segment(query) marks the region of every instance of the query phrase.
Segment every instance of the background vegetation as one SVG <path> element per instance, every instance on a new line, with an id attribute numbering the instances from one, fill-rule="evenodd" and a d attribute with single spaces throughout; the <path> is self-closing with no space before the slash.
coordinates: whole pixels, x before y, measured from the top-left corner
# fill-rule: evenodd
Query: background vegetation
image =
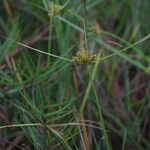
<path id="1" fill-rule="evenodd" d="M 150 5 L 150 0 L 68 0 L 55 0 L 51 4 L 49 0 L 0 0 L 0 103 L 0 149 L 5 150 L 50 150 L 75 149 L 73 150 L 89 149 L 93 150 L 97 149 L 107 150 L 111 149 L 118 150 L 122 149 L 133 150 L 146 150 L 150 149 L 150 79 L 150 43 L 149 39 L 150 27 L 150 15 L 149 11 Z M 96 54 L 98 58 L 95 64 L 87 65 L 79 65 L 72 61 L 72 57 L 83 47 L 92 54 Z"/>

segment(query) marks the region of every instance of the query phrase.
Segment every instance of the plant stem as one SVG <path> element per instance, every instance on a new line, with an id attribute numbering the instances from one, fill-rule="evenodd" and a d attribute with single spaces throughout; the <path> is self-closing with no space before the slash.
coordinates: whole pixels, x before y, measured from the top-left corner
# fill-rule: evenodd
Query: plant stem
<path id="1" fill-rule="evenodd" d="M 50 17 L 49 24 L 49 32 L 48 45 L 48 53 L 51 53 L 51 49 L 52 39 L 52 19 L 54 18 Z M 48 65 L 50 62 L 50 56 L 48 56 Z"/>
<path id="2" fill-rule="evenodd" d="M 102 113 L 102 108 L 101 110 L 102 107 L 100 102 L 99 101 L 96 89 L 94 83 L 95 82 L 92 82 L 93 86 L 93 88 L 94 92 L 97 105 L 100 118 L 100 124 L 101 122 L 100 126 L 102 126 L 102 132 L 103 134 L 106 147 L 107 150 L 111 150 L 110 149 L 109 143 L 106 130 L 105 123 Z"/>
<path id="3" fill-rule="evenodd" d="M 96 73 L 98 67 L 99 61 L 101 55 L 100 51 L 97 56 L 97 60 L 95 64 L 94 69 L 93 69 L 91 77 L 89 82 L 84 96 L 82 102 L 80 110 L 80 114 L 84 114 L 83 113 L 85 107 L 86 101 L 88 97 L 92 84 L 94 77 Z"/>
<path id="4" fill-rule="evenodd" d="M 86 47 L 85 45 L 86 49 L 87 51 L 88 49 L 88 45 L 87 32 L 87 27 L 86 29 L 87 25 L 87 20 L 86 22 L 87 17 L 86 4 L 86 0 L 83 0 L 84 14 L 84 18 L 83 22 L 84 28 L 84 33 L 85 43 Z"/>
<path id="5" fill-rule="evenodd" d="M 122 147 L 122 149 L 120 150 L 124 150 L 125 148 L 125 144 L 127 133 L 127 128 L 125 126 L 124 137 Z"/>

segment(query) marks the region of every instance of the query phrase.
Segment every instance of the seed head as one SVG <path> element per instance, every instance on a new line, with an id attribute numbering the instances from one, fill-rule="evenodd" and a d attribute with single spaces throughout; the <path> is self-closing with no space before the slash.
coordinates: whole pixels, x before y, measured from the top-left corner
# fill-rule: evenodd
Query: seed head
<path id="1" fill-rule="evenodd" d="M 62 8 L 62 6 L 54 3 L 55 2 L 50 2 L 50 9 L 48 15 L 48 16 L 52 17 L 57 15 L 60 11 Z"/>
<path id="2" fill-rule="evenodd" d="M 81 50 L 79 50 L 76 54 L 76 55 L 72 57 L 74 58 L 72 58 L 74 62 L 76 62 L 78 64 L 92 64 L 96 62 L 97 55 L 93 54 L 95 55 L 91 55 L 87 50 L 83 49 Z"/>

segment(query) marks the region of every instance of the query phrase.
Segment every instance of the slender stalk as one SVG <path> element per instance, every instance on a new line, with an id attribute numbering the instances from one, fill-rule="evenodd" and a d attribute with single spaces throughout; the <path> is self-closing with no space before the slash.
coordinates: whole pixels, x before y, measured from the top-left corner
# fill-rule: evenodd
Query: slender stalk
<path id="1" fill-rule="evenodd" d="M 79 117 L 83 120 L 84 119 L 84 115 L 83 114 L 87 99 L 91 89 L 92 83 L 94 81 L 92 81 L 96 73 L 98 67 L 99 61 L 98 61 L 101 55 L 99 51 L 97 58 L 97 61 L 96 62 L 93 70 L 92 75 L 89 82 L 84 96 L 82 101 L 80 110 L 79 115 Z M 82 131 L 86 134 L 87 133 L 86 128 L 82 128 L 85 129 Z M 87 144 L 87 149 L 89 149 L 88 142 Z M 86 139 L 88 138 L 86 137 L 85 137 Z"/>
<path id="2" fill-rule="evenodd" d="M 101 130 L 101 128 L 93 125 L 90 125 L 86 123 L 82 122 L 80 124 L 80 121 L 76 121 L 78 122 L 64 123 L 58 124 L 46 125 L 45 126 L 48 127 L 56 127 L 54 128 L 58 127 L 73 126 L 84 126 L 96 129 Z M 42 123 L 29 123 L 25 124 L 12 124 L 8 125 L 0 126 L 0 129 L 10 128 L 25 127 L 35 126 L 39 126 L 44 127 L 44 125 Z"/>
<path id="3" fill-rule="evenodd" d="M 86 4 L 86 0 L 83 0 L 84 14 L 84 18 L 83 22 L 84 28 L 84 32 L 85 44 L 86 46 L 85 45 L 87 51 L 88 49 L 88 45 L 87 32 L 87 17 Z"/>
<path id="4" fill-rule="evenodd" d="M 109 58 L 113 56 L 121 54 L 123 52 L 128 50 L 134 46 L 137 45 L 150 38 L 150 34 L 148 34 L 148 35 L 136 42 L 118 51 L 119 52 L 114 52 L 114 53 L 107 56 L 105 56 L 99 59 L 99 61 L 101 61 Z"/>
<path id="5" fill-rule="evenodd" d="M 122 147 L 122 149 L 120 150 L 124 150 L 125 149 L 125 145 L 127 133 L 127 128 L 125 126 L 124 137 Z"/>
<path id="6" fill-rule="evenodd" d="M 52 22 L 53 18 L 51 17 L 50 16 L 49 25 L 49 32 L 48 45 L 48 53 L 51 53 L 51 50 L 52 46 L 51 48 L 52 42 Z M 50 56 L 48 56 L 48 65 L 50 62 Z"/>
<path id="7" fill-rule="evenodd" d="M 34 48 L 24 44 L 11 39 L 1 35 L 0 36 L 1 37 L 8 40 L 13 42 L 19 45 L 27 48 L 34 51 L 38 52 L 42 54 L 48 55 L 62 60 L 72 62 L 72 60 L 67 58 L 66 58 L 56 55 L 43 51 L 39 49 Z"/>
<path id="8" fill-rule="evenodd" d="M 80 114 L 84 114 L 83 113 L 87 99 L 91 89 L 93 80 L 94 78 L 98 67 L 99 61 L 101 55 L 100 51 L 97 56 L 97 60 L 94 66 L 94 69 L 93 69 L 91 77 L 89 82 L 84 96 L 82 102 L 80 110 Z"/>
<path id="9" fill-rule="evenodd" d="M 86 0 L 83 0 L 84 14 L 84 18 L 83 22 L 84 28 L 84 37 L 85 47 L 88 52 L 88 42 L 87 37 L 86 22 Z M 84 126 L 82 127 L 83 135 L 83 139 L 84 137 L 83 141 L 85 144 L 85 148 L 83 149 L 88 150 L 90 149 L 89 144 L 89 140 L 86 126 Z M 80 119 L 83 120 L 84 120 L 84 116 L 82 108 L 79 110 L 81 111 L 82 109 L 82 113 L 80 114 L 79 115 Z M 82 107 L 82 105 L 80 106 Z M 84 105 L 85 107 L 85 104 Z"/>
<path id="10" fill-rule="evenodd" d="M 107 150 L 111 150 L 110 149 L 109 143 L 106 130 L 105 123 L 102 113 L 102 111 L 101 107 L 102 109 L 101 104 L 99 101 L 96 89 L 94 83 L 95 82 L 92 82 L 94 93 L 97 105 L 100 119 L 100 124 L 101 122 L 100 126 L 102 126 L 102 132 L 103 134 L 106 147 Z"/>

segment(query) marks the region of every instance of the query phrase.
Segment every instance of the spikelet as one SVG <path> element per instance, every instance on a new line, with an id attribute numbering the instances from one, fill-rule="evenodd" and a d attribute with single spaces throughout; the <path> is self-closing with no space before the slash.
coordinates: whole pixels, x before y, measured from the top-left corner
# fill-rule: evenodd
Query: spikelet
<path id="1" fill-rule="evenodd" d="M 76 54 L 76 55 L 72 57 L 74 58 L 72 58 L 74 62 L 76 62 L 78 64 L 92 64 L 96 62 L 97 55 L 93 54 L 95 55 L 91 55 L 87 50 L 83 49 L 81 50 L 79 50 Z"/>
<path id="2" fill-rule="evenodd" d="M 61 11 L 62 7 L 63 6 L 53 3 L 55 2 L 50 2 L 50 9 L 48 15 L 48 16 L 52 17 L 55 16 Z"/>

